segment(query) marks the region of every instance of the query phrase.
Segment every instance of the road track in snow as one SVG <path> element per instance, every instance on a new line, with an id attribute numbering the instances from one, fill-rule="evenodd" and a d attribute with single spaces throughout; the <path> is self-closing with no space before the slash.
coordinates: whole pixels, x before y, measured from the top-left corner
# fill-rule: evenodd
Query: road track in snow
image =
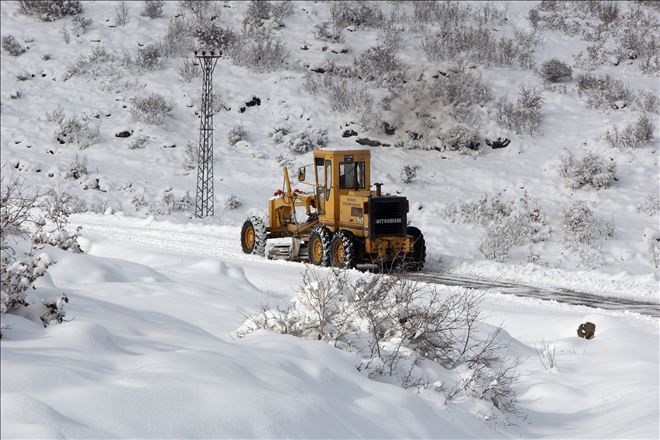
<path id="1" fill-rule="evenodd" d="M 220 234 L 195 232 L 148 226 L 136 226 L 112 225 L 82 221 L 83 231 L 122 242 L 129 242 L 149 247 L 188 255 L 218 257 L 236 261 L 266 262 L 271 263 L 297 265 L 297 263 L 280 260 L 264 260 L 259 257 L 242 254 L 238 249 L 238 238 L 224 236 Z M 660 319 L 660 304 L 656 303 L 597 295 L 568 289 L 540 287 L 457 275 L 428 272 L 407 274 L 409 278 L 417 281 L 441 285 L 490 290 L 500 293 L 561 303 L 615 311 L 626 311 Z"/>

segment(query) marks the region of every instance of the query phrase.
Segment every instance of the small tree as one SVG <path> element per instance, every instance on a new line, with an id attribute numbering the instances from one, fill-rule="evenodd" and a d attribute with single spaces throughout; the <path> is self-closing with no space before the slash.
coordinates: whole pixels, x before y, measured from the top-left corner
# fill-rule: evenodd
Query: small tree
<path id="1" fill-rule="evenodd" d="M 554 58 L 543 63 L 541 69 L 541 74 L 544 80 L 551 83 L 563 82 L 571 79 L 572 75 L 572 68 L 558 59 Z"/>

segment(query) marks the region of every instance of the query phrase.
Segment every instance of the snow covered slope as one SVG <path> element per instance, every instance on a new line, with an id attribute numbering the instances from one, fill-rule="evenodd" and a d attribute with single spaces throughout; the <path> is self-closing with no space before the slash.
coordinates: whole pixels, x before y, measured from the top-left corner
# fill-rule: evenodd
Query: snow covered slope
<path id="1" fill-rule="evenodd" d="M 456 105 L 429 104 L 428 115 L 419 115 L 420 108 L 406 110 L 403 91 L 429 84 L 451 71 L 455 58 L 434 60 L 422 48 L 436 29 L 434 22 L 419 22 L 414 4 L 381 2 L 371 6 L 383 11 L 379 25 L 348 25 L 342 30 L 343 43 L 322 42 L 315 26 L 331 20 L 332 3 L 294 2 L 291 16 L 263 24 L 288 50 L 282 65 L 264 74 L 235 64 L 243 62 L 237 57 L 221 59 L 215 71 L 215 88 L 223 103 L 215 117 L 216 220 L 224 224 L 239 224 L 249 214 L 265 212 L 267 197 L 282 184 L 280 164 L 299 165 L 309 163 L 310 156 L 290 152 L 273 131 L 284 126 L 289 130 L 327 129 L 328 146 L 353 145 L 362 136 L 405 147 L 372 147 L 374 176 L 390 192 L 401 192 L 411 199 L 410 221 L 420 227 L 427 237 L 431 268 L 466 273 L 479 272 L 515 280 L 520 272 L 530 274 L 545 267 L 568 286 L 591 270 L 601 273 L 595 277 L 623 279 L 637 286 L 631 296 L 657 297 L 657 276 L 652 245 L 658 226 L 658 138 L 637 149 L 611 148 L 605 134 L 635 121 L 644 112 L 640 93 L 658 95 L 658 74 L 641 72 L 641 59 L 591 63 L 589 71 L 583 61 L 594 38 L 575 32 L 576 25 L 591 32 L 601 21 L 581 9 L 528 2 L 459 3 L 457 14 L 469 13 L 468 23 L 485 22 L 491 38 L 521 44 L 513 34 L 536 35 L 536 44 L 530 43 L 532 70 L 513 61 L 507 65 L 484 61 L 482 65 L 466 55 L 468 70 L 478 73 L 492 96 L 482 105 L 473 105 L 460 124 Z M 19 13 L 17 3 L 2 3 L 2 35 L 13 35 L 28 50 L 18 57 L 2 52 L 2 173 L 18 175 L 34 188 L 57 188 L 71 192 L 80 200 L 75 209 L 120 212 L 130 215 L 191 215 L 189 191 L 194 195 L 195 172 L 185 145 L 197 142 L 200 77 L 183 82 L 178 72 L 189 52 L 158 58 L 154 69 L 144 67 L 144 49 L 154 42 L 171 49 L 172 19 L 192 17 L 192 12 L 174 2 L 165 2 L 163 16 L 153 19 L 141 15 L 142 4 L 130 3 L 126 26 L 115 26 L 117 2 L 83 2 L 83 16 L 93 21 L 82 31 L 69 16 L 49 23 Z M 406 85 L 388 89 L 373 81 L 346 80 L 366 100 L 374 101 L 369 114 L 380 120 L 376 125 L 360 122 L 361 113 L 331 109 L 336 102 L 323 90 L 312 96 L 305 83 L 324 75 L 309 70 L 334 64 L 349 69 L 365 50 L 398 35 L 396 58 Z M 485 258 L 478 248 L 492 235 L 488 217 L 470 221 L 451 213 L 455 203 L 478 199 L 488 193 L 506 206 L 526 195 L 544 219 L 544 236 L 515 243 L 500 265 Z M 616 164 L 616 181 L 601 191 L 565 187 L 560 173 L 560 159 L 568 150 L 578 155 L 591 151 Z M 496 106 L 500 95 L 514 101 L 520 85 L 539 90 L 544 101 L 539 130 L 534 137 L 498 126 Z M 429 114 L 438 132 L 457 125 L 476 129 L 483 151 L 477 156 L 431 150 L 429 145 L 411 145 L 410 131 L 422 130 Z M 575 200 L 585 201 L 595 215 L 592 226 L 609 223 L 611 234 L 580 250 L 571 249 L 561 223 L 561 211 Z M 622 110 L 589 108 L 575 80 L 582 73 L 613 75 L 629 89 L 628 101 Z M 171 107 L 161 123 L 138 122 L 131 112 L 133 99 L 160 93 Z M 219 2 L 212 11 L 218 24 L 239 34 L 249 3 Z M 92 137 L 88 148 L 56 141 L 59 115 L 89 124 L 80 137 Z M 573 66 L 573 80 L 557 84 L 545 84 L 538 71 L 551 56 Z M 644 38 L 657 38 L 658 10 L 632 2 L 619 4 L 620 20 L 639 9 L 654 24 Z M 510 146 L 496 150 L 484 145 L 485 138 L 510 137 Z M 400 176 L 403 165 L 418 166 L 416 181 L 403 183 Z M 606 29 L 607 48 L 624 40 L 614 24 Z M 243 140 L 231 146 L 226 136 L 239 123 L 244 129 Z M 86 175 L 77 176 L 69 171 L 77 156 L 79 163 L 86 160 Z M 532 8 L 546 19 L 534 29 L 528 16 Z M 398 125 L 395 136 L 383 132 L 382 121 Z M 225 202 L 234 193 L 241 205 L 225 207 Z M 355 129 L 359 136 L 342 138 L 345 128 Z M 260 98 L 260 105 L 245 106 L 254 97 Z M 123 130 L 133 134 L 127 138 L 114 137 Z M 645 113 L 657 123 L 657 113 Z M 581 269 L 580 275 L 561 272 Z M 553 20 L 565 24 L 565 32 Z M 69 33 L 68 45 L 62 34 Z"/>
<path id="2" fill-rule="evenodd" d="M 508 423 L 465 400 L 444 406 L 437 391 L 414 392 L 371 380 L 354 368 L 360 360 L 325 343 L 262 332 L 234 341 L 230 335 L 263 301 L 287 303 L 293 286 L 298 284 L 303 266 L 291 263 L 268 263 L 257 259 L 193 256 L 195 245 L 188 242 L 183 234 L 179 237 L 180 251 L 164 250 L 108 236 L 99 231 L 86 235 L 84 243 L 89 256 L 47 249 L 58 261 L 38 287 L 65 290 L 71 299 L 66 311 L 69 322 L 44 329 L 16 315 L 6 315 L 10 330 L 4 334 L 2 349 L 2 438 L 87 438 L 91 437 L 204 438 L 233 437 L 264 438 L 403 438 L 657 438 L 658 390 L 658 321 L 624 314 L 493 295 L 482 306 L 490 313 L 489 323 L 500 323 L 514 340 L 510 350 L 522 359 L 516 390 L 519 394 L 518 414 L 510 416 Z M 575 337 L 576 324 L 589 320 L 598 324 L 596 339 L 589 341 Z M 549 370 L 535 353 L 550 348 L 556 355 L 556 365 Z M 217 248 L 228 256 L 236 252 L 232 243 Z"/>

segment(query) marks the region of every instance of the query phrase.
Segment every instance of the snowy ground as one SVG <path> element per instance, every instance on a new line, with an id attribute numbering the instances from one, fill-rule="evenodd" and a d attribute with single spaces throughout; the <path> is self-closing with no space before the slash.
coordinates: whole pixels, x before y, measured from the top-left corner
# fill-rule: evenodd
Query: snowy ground
<path id="1" fill-rule="evenodd" d="M 502 325 L 515 341 L 511 350 L 524 361 L 519 370 L 519 415 L 485 421 L 489 415 L 461 404 L 440 405 L 432 392 L 418 393 L 368 379 L 354 369 L 359 360 L 324 343 L 262 332 L 234 341 L 230 335 L 262 302 L 288 301 L 304 267 L 298 263 L 270 262 L 245 256 L 225 226 L 214 226 L 215 241 L 190 240 L 186 227 L 167 226 L 170 231 L 160 246 L 156 241 L 139 242 L 131 233 L 122 238 L 110 219 L 96 216 L 78 219 L 90 226 L 82 241 L 88 256 L 50 250 L 58 262 L 38 285 L 68 292 L 67 323 L 45 328 L 12 314 L 6 317 L 11 326 L 2 342 L 2 438 L 51 437 L 249 437 L 344 438 L 348 437 L 509 438 L 656 438 L 658 434 L 658 321 L 627 313 L 609 312 L 489 293 L 483 307 L 489 315 L 487 322 Z M 547 344 L 556 349 L 556 367 L 550 371 L 542 365 L 536 351 Z M 576 325 L 587 320 L 597 324 L 597 337 L 590 341 L 575 337 Z M 147 226 L 134 223 L 134 228 L 160 230 L 157 222 Z M 106 227 L 93 228 L 92 222 Z"/>
<path id="2" fill-rule="evenodd" d="M 356 369 L 357 359 L 322 342 L 260 332 L 235 341 L 231 335 L 263 302 L 287 303 L 304 267 L 297 263 L 269 262 L 241 254 L 237 234 L 244 217 L 265 212 L 267 198 L 282 185 L 280 154 L 294 167 L 310 162 L 310 155 L 293 155 L 274 143 L 268 132 L 285 118 L 298 130 L 307 125 L 328 130 L 329 146 L 354 146 L 355 138 L 341 138 L 342 131 L 360 115 L 330 112 L 328 98 L 302 91 L 304 71 L 329 59 L 345 65 L 382 38 L 378 30 L 360 27 L 344 34 L 344 44 L 326 44 L 314 38 L 313 26 L 330 18 L 327 3 L 294 1 L 295 12 L 275 34 L 289 48 L 288 66 L 273 73 L 255 73 L 222 58 L 213 77 L 227 107 L 215 116 L 216 217 L 203 222 L 190 219 L 190 207 L 171 215 L 163 202 L 169 187 L 177 197 L 195 188 L 195 173 L 182 170 L 186 141 L 196 143 L 200 81 L 180 82 L 176 69 L 183 57 L 166 58 L 161 69 L 145 73 L 132 65 L 101 66 L 98 73 L 65 78 L 66 68 L 98 46 L 134 59 L 139 48 L 163 38 L 178 4 L 166 1 L 164 16 L 153 20 L 140 15 L 141 5 L 131 1 L 127 26 L 111 27 L 117 2 L 84 2 L 84 16 L 94 19 L 88 33 L 75 34 L 70 17 L 48 23 L 19 14 L 16 2 L 0 3 L 1 36 L 12 34 L 29 49 L 17 58 L 1 52 L 1 176 L 18 176 L 31 188 L 66 190 L 77 198 L 82 213 L 71 218 L 72 225 L 82 225 L 85 256 L 47 249 L 57 262 L 38 283 L 38 291 L 68 293 L 67 322 L 46 328 L 11 313 L 2 317 L 9 326 L 1 342 L 2 438 L 172 438 L 176 437 L 347 438 L 659 438 L 660 321 L 630 313 L 614 312 L 489 293 L 483 305 L 488 324 L 502 325 L 512 339 L 511 355 L 521 359 L 518 414 L 497 418 L 473 401 L 463 401 L 444 406 L 432 389 L 419 393 L 368 379 Z M 491 111 L 481 109 L 476 124 L 481 137 L 511 136 L 511 146 L 500 150 L 485 149 L 478 157 L 400 148 L 372 148 L 372 175 L 389 192 L 401 192 L 411 200 L 410 219 L 427 237 L 430 270 L 660 303 L 659 274 L 649 253 L 648 238 L 659 231 L 658 214 L 639 212 L 637 206 L 658 192 L 658 138 L 638 150 L 612 149 L 605 143 L 605 131 L 633 122 L 641 112 L 632 104 L 622 111 L 587 109 L 572 80 L 564 93 L 546 89 L 537 73 L 515 67 L 479 67 L 475 68 L 498 95 L 516 96 L 520 84 L 539 88 L 544 99 L 542 130 L 535 138 L 498 128 Z M 519 199 L 525 191 L 543 209 L 552 233 L 550 240 L 517 246 L 503 263 L 493 262 L 476 253 L 485 228 L 476 224 L 453 223 L 440 213 L 452 203 L 500 191 L 507 200 Z M 588 262 L 564 247 L 558 213 L 573 200 L 585 200 L 596 215 L 614 225 L 614 239 L 599 243 Z M 618 182 L 601 191 L 565 188 L 558 171 L 560 155 L 567 150 L 596 152 L 617 163 Z M 60 107 L 66 115 L 85 118 L 99 128 L 99 139 L 86 149 L 55 141 L 56 124 L 46 116 Z M 536 64 L 555 56 L 568 63 L 589 44 L 582 38 L 544 29 L 535 56 Z M 129 112 L 132 97 L 158 91 L 174 105 L 171 113 L 160 126 L 134 121 Z M 598 66 L 593 73 L 608 73 L 623 80 L 635 92 L 658 92 L 658 76 L 641 73 L 637 62 Z M 408 77 L 428 76 L 448 66 L 427 60 L 419 46 L 419 35 L 407 29 L 399 56 L 410 66 Z M 508 19 L 491 25 L 496 36 L 531 27 L 526 15 L 537 2 L 494 2 Z M 238 31 L 248 2 L 222 2 L 220 22 Z M 76 156 L 86 156 L 88 175 L 82 179 L 66 178 L 67 169 Z M 247 129 L 246 141 L 229 147 L 226 133 L 239 122 Z M 557 366 L 547 370 L 536 353 L 543 346 L 555 347 Z M 576 338 L 576 327 L 587 320 L 598 325 L 594 341 Z M 421 165 L 416 182 L 403 184 L 399 175 L 403 164 Z M 236 211 L 223 208 L 227 196 L 235 193 L 243 204 Z M 381 130 L 367 131 L 350 124 L 363 135 L 389 142 Z M 139 133 L 149 137 L 144 149 L 128 148 Z M 253 96 L 261 97 L 262 105 L 239 111 Z M 71 32 L 70 44 L 62 40 L 63 25 Z M 134 130 L 130 138 L 114 137 L 121 130 Z M 374 87 L 373 96 L 380 100 L 387 91 Z M 392 2 L 378 2 L 386 13 L 393 7 Z M 90 179 L 98 179 L 99 188 L 90 190 Z M 585 71 L 574 65 L 574 76 Z M 331 52 L 346 47 L 348 54 Z M 540 257 L 528 264 L 531 253 Z"/>

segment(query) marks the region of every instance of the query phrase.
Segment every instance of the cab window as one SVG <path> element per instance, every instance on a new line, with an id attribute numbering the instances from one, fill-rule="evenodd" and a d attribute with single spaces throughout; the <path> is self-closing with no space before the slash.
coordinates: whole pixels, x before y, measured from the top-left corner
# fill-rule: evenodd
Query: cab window
<path id="1" fill-rule="evenodd" d="M 326 192 L 326 200 L 329 200 L 332 184 L 332 163 L 330 160 L 326 160 L 325 164 Z"/>
<path id="2" fill-rule="evenodd" d="M 339 170 L 339 187 L 342 189 L 365 189 L 365 162 L 341 162 Z"/>

